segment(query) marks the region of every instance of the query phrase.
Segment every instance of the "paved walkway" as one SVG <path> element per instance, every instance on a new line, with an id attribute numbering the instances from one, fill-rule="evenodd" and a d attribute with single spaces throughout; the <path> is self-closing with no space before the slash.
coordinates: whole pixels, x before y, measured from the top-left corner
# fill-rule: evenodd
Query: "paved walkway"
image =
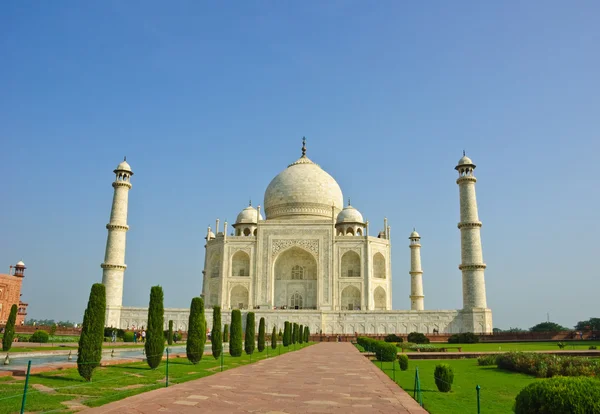
<path id="1" fill-rule="evenodd" d="M 199 412 L 236 414 L 241 413 L 273 414 L 298 413 L 400 413 L 427 414 L 413 399 L 349 343 L 319 343 L 305 349 L 230 370 L 207 377 L 166 388 L 155 390 L 83 412 L 88 413 L 195 413 Z"/>

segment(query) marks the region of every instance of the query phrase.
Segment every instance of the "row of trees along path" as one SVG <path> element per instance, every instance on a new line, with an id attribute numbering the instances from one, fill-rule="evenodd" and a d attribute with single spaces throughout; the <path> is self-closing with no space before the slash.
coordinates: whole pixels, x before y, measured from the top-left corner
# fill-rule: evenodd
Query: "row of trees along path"
<path id="1" fill-rule="evenodd" d="M 100 365 L 104 335 L 106 296 L 105 286 L 100 283 L 92 285 L 87 307 L 84 314 L 78 352 L 77 365 L 79 374 L 87 381 L 91 381 L 94 370 Z M 251 312 L 247 313 L 245 336 L 242 325 L 241 310 L 233 310 L 231 314 L 231 326 L 226 324 L 221 331 L 221 308 L 215 305 L 213 313 L 213 328 L 211 334 L 212 356 L 217 360 L 223 352 L 223 342 L 229 342 L 229 354 L 234 357 L 240 357 L 243 351 L 251 356 L 257 347 L 259 352 L 263 352 L 266 346 L 266 326 L 264 317 L 259 320 L 258 338 L 256 342 L 255 314 Z M 169 345 L 173 343 L 173 321 L 169 321 L 166 339 L 164 331 L 164 294 L 161 286 L 153 286 L 150 292 L 145 347 L 146 362 L 151 369 L 156 369 L 161 363 L 165 349 L 165 339 Z M 199 363 L 203 357 L 206 340 L 206 322 L 203 298 L 195 297 L 191 301 L 188 325 L 188 335 L 186 345 L 186 356 L 193 365 Z M 277 333 L 277 327 L 273 325 L 270 347 L 276 350 L 280 338 L 286 347 L 293 344 L 308 342 L 310 335 L 309 327 L 286 321 L 284 325 L 284 331 Z M 17 307 L 13 306 L 3 338 L 3 351 L 10 349 L 16 319 Z"/>

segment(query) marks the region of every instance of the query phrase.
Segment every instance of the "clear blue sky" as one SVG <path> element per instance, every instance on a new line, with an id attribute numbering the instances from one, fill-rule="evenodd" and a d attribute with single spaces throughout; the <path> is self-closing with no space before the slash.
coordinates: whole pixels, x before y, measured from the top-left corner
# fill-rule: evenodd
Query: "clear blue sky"
<path id="1" fill-rule="evenodd" d="M 308 155 L 337 179 L 344 193 L 378 231 L 386 215 L 392 227 L 394 309 L 409 308 L 409 235 L 414 225 L 421 234 L 426 309 L 454 309 L 462 305 L 460 262 L 458 192 L 454 167 L 464 148 L 478 166 L 476 170 L 488 299 L 497 328 L 528 327 L 547 318 L 568 326 L 598 315 L 599 206 L 600 34 L 598 1 L 438 2 L 424 6 L 395 1 L 261 2 L 93 2 L 9 2 L 0 4 L 0 139 L 3 161 L 0 165 L 3 199 L 0 217 L 0 264 L 2 271 L 21 259 L 28 265 L 22 299 L 31 304 L 29 317 L 81 320 L 91 284 L 100 280 L 112 194 L 113 170 L 125 154 L 135 173 L 130 201 L 124 304 L 147 306 L 150 286 L 162 284 L 167 307 L 185 307 L 201 292 L 205 231 L 217 219 L 232 221 L 250 197 L 260 204 L 270 179 L 300 155 L 301 136 L 308 138 Z"/>

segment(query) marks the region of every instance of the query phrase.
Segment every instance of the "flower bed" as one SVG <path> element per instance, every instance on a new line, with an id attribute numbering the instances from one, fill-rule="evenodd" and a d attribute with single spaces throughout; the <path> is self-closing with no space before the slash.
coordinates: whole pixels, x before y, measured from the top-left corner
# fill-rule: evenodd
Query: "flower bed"
<path id="1" fill-rule="evenodd" d="M 554 355 L 534 353 L 512 352 L 497 356 L 496 362 L 499 368 L 511 371 L 533 375 L 539 378 L 548 378 L 556 376 L 581 376 L 600 377 L 600 361 L 579 357 L 560 356 Z"/>

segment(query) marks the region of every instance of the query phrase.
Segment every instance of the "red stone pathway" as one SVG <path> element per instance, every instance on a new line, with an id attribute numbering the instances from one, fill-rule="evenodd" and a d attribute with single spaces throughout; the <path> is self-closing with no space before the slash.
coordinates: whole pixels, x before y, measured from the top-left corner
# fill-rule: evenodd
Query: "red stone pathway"
<path id="1" fill-rule="evenodd" d="M 96 408 L 83 411 L 87 413 L 154 413 L 158 412 L 175 413 L 257 413 L 261 414 L 310 413 L 415 413 L 428 413 L 371 362 L 359 353 L 354 346 L 348 343 L 320 343 L 301 350 L 181 384 L 144 393 Z"/>

